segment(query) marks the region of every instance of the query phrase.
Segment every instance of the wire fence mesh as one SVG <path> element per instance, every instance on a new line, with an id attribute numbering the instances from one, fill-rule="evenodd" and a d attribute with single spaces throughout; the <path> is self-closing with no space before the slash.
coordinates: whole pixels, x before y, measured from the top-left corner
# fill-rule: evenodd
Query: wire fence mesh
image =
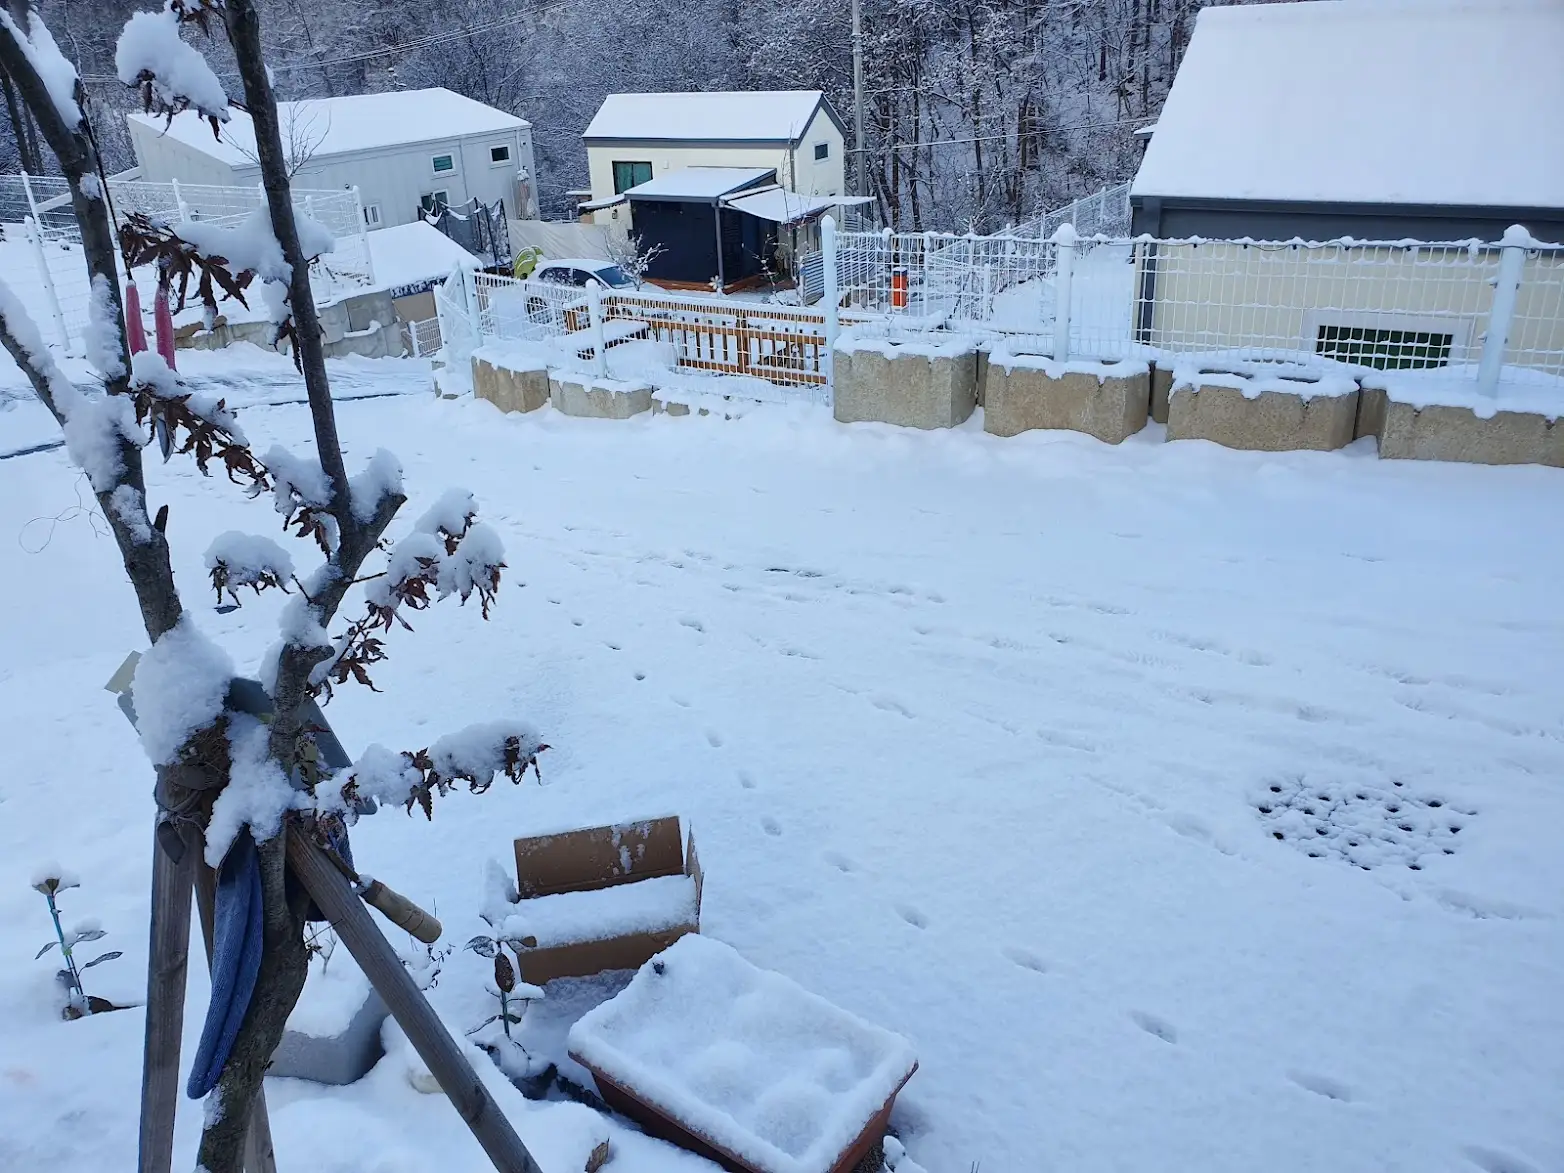
<path id="1" fill-rule="evenodd" d="M 55 339 L 68 347 L 79 346 L 87 320 L 89 285 L 80 244 L 81 238 L 67 182 L 64 178 L 12 174 L 0 176 L 0 250 L 7 278 L 37 295 L 38 314 L 53 320 Z M 266 205 L 261 188 L 151 182 L 109 179 L 107 194 L 118 222 L 137 212 L 168 223 L 192 220 L 228 227 L 238 225 Z M 335 248 L 311 265 L 312 286 L 323 303 L 367 288 L 373 284 L 373 270 L 356 191 L 350 190 L 293 191 L 295 210 L 319 222 L 335 239 Z M 33 234 L 26 225 L 34 220 L 42 230 Z"/>

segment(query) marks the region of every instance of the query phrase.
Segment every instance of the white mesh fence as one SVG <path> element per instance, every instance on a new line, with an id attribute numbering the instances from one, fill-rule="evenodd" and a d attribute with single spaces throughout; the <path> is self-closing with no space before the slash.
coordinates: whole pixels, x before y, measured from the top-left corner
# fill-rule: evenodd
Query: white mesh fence
<path id="1" fill-rule="evenodd" d="M 839 233 L 840 302 L 909 329 L 957 329 L 976 333 L 1026 336 L 1051 354 L 1106 359 L 1193 354 L 1279 358 L 1380 368 L 1474 368 L 1490 331 L 1500 277 L 1502 243 L 1173 241 L 1095 237 L 1069 241 L 1010 235 L 981 237 Z M 1564 245 L 1526 244 L 1504 350 L 1505 380 L 1534 381 L 1564 378 Z"/>
<path id="2" fill-rule="evenodd" d="M 36 314 L 54 322 L 53 337 L 68 346 L 78 345 L 87 320 L 89 289 L 68 183 L 64 178 L 0 174 L 0 230 L 7 278 L 36 293 Z M 353 190 L 293 191 L 295 210 L 321 223 L 335 237 L 335 248 L 311 266 L 312 284 L 318 301 L 327 302 L 372 286 L 373 273 L 357 194 Z M 173 224 L 186 219 L 228 226 L 238 224 L 266 204 L 262 188 L 108 180 L 112 208 L 119 222 L 135 212 Z M 34 235 L 26 226 L 31 219 L 40 224 L 44 253 L 40 261 Z"/>

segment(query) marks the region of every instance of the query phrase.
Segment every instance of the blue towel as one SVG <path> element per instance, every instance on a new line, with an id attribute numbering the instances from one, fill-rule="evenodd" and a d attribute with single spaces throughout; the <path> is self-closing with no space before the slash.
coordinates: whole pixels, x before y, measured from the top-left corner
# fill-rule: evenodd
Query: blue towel
<path id="1" fill-rule="evenodd" d="M 258 978 L 263 946 L 263 904 L 259 858 L 249 831 L 241 830 L 218 870 L 215 902 L 211 973 L 211 995 L 201 1037 L 187 1084 L 187 1096 L 200 1099 L 215 1088 L 251 1001 Z M 351 848 L 345 828 L 327 837 L 331 847 L 352 868 Z M 325 915 L 311 903 L 308 920 L 325 920 Z"/>
<path id="2" fill-rule="evenodd" d="M 218 869 L 211 965 L 211 1000 L 187 1085 L 187 1096 L 197 1100 L 215 1088 L 251 1001 L 260 968 L 263 942 L 263 910 L 260 866 L 254 843 L 248 831 L 242 829 Z"/>

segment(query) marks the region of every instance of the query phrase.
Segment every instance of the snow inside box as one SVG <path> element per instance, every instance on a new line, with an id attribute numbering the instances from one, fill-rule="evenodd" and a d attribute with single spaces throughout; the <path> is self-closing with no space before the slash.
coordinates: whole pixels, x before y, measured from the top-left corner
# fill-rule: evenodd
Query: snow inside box
<path id="1" fill-rule="evenodd" d="M 757 968 L 724 943 L 691 934 L 644 965 L 624 991 L 579 1019 L 569 1035 L 570 1056 L 591 1071 L 606 1102 L 653 1132 L 713 1159 L 727 1168 L 752 1173 L 847 1173 L 882 1137 L 894 1100 L 918 1066 L 911 1045 L 902 1037 L 864 1021 L 776 973 Z"/>
<path id="2" fill-rule="evenodd" d="M 559 977 L 579 977 L 616 969 L 634 969 L 688 933 L 698 933 L 703 880 L 692 837 L 685 834 L 678 817 L 669 817 L 516 839 L 517 888 L 489 895 L 484 912 L 503 938 L 536 940 L 520 952 L 523 979 L 539 985 Z"/>

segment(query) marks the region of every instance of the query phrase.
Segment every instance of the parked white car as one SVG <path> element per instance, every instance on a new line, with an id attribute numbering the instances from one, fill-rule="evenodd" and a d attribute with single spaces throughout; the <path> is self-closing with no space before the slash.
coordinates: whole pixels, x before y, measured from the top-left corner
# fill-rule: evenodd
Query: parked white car
<path id="1" fill-rule="evenodd" d="M 634 289 L 638 284 L 610 261 L 593 259 L 568 258 L 542 262 L 533 272 L 532 279 L 558 284 L 585 288 L 594 285 L 602 289 Z"/>

